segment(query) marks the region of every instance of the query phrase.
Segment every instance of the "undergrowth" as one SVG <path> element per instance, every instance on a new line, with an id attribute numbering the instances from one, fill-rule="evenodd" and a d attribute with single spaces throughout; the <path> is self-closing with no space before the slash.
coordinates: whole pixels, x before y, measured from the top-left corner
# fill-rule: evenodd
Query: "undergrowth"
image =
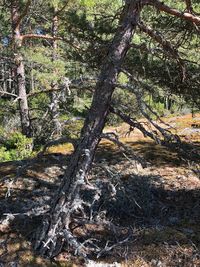
<path id="1" fill-rule="evenodd" d="M 33 149 L 33 142 L 32 138 L 28 138 L 19 132 L 15 132 L 7 133 L 2 130 L 1 129 L 0 136 L 0 162 L 19 160 L 33 156 L 32 147 Z"/>

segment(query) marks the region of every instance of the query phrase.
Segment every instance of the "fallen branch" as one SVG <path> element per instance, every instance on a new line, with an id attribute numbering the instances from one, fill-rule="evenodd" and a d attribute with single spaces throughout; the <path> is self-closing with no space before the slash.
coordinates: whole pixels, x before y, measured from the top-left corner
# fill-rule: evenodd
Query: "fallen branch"
<path id="1" fill-rule="evenodd" d="M 103 254 L 107 253 L 112 250 L 116 247 L 125 243 L 130 239 L 130 236 L 129 236 L 123 240 L 118 242 L 111 246 L 108 246 L 109 241 L 108 240 L 104 248 L 104 249 L 101 250 L 97 255 L 97 259 L 103 255 Z"/>

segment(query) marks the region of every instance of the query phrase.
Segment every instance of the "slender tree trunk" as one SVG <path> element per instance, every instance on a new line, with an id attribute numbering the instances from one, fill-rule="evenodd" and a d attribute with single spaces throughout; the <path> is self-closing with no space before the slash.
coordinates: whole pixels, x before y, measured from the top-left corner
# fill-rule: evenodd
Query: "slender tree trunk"
<path id="1" fill-rule="evenodd" d="M 7 82 L 6 67 L 6 63 L 3 62 L 2 65 L 2 77 L 3 87 L 3 91 L 7 92 L 5 91 L 7 91 L 7 87 L 6 82 Z"/>
<path id="2" fill-rule="evenodd" d="M 61 134 L 61 125 L 58 118 L 59 116 L 59 99 L 58 92 L 56 92 L 56 89 L 58 89 L 58 85 L 56 81 L 54 81 L 51 86 L 53 91 L 52 92 L 50 95 L 51 99 L 51 103 L 50 108 L 52 123 L 53 121 L 54 133 L 55 133 L 59 135 Z M 57 13 L 57 9 L 55 6 L 54 10 L 54 14 L 52 24 L 52 36 L 55 37 L 57 36 L 58 30 L 58 16 L 56 15 Z M 58 56 L 57 54 L 58 44 L 56 39 L 53 39 L 53 48 L 52 61 L 54 62 L 57 60 Z M 54 71 L 54 74 L 57 74 L 56 68 Z"/>
<path id="3" fill-rule="evenodd" d="M 21 121 L 22 133 L 28 137 L 31 137 L 32 135 L 32 129 L 29 114 L 29 110 L 27 96 L 26 89 L 25 76 L 25 72 L 23 58 L 22 56 L 21 58 L 19 54 L 18 59 L 17 69 L 18 83 L 18 91 L 19 101 L 20 117 Z"/>
<path id="4" fill-rule="evenodd" d="M 33 73 L 33 64 L 31 64 L 31 69 L 30 74 L 31 78 L 30 83 L 31 92 L 34 92 L 35 90 L 34 76 Z"/>
<path id="5" fill-rule="evenodd" d="M 37 232 L 35 248 L 39 253 L 48 257 L 52 257 L 60 252 L 65 241 L 84 256 L 84 254 L 79 251 L 79 245 L 70 230 L 70 225 L 72 213 L 76 210 L 77 199 L 79 199 L 79 190 L 81 185 L 85 183 L 85 177 L 91 165 L 105 122 L 109 109 L 109 105 L 113 91 L 114 91 L 120 68 L 129 47 L 133 34 L 135 28 L 139 19 L 140 9 L 136 1 L 126 1 L 124 9 L 121 16 L 118 29 L 109 50 L 103 66 L 101 72 L 99 79 L 97 83 L 92 103 L 83 127 L 79 144 L 73 154 L 68 168 L 62 183 L 57 194 L 49 216 L 44 218 L 43 225 Z"/>
<path id="6" fill-rule="evenodd" d="M 18 1 L 14 0 L 13 0 L 11 4 L 11 13 L 12 25 L 13 39 L 14 61 L 16 66 L 16 70 L 18 85 L 19 106 L 21 123 L 22 131 L 22 133 L 28 137 L 32 137 L 32 130 L 31 123 L 29 115 L 29 110 L 27 96 L 26 89 L 25 72 L 23 56 L 20 50 L 22 43 L 22 37 L 20 31 L 20 25 L 19 20 L 18 22 L 20 16 L 19 13 L 19 5 Z"/>

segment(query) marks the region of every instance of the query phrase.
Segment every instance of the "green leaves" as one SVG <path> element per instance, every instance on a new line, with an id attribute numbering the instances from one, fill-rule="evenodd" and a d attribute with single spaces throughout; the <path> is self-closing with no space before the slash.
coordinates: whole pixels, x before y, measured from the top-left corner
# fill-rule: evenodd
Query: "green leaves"
<path id="1" fill-rule="evenodd" d="M 30 157 L 32 154 L 32 146 L 33 140 L 30 138 L 28 138 L 20 133 L 15 131 L 9 134 L 7 133 L 3 133 L 6 134 L 6 139 L 3 146 L 0 146 L 0 162 L 15 160 L 19 160 Z"/>
<path id="2" fill-rule="evenodd" d="M 95 6 L 95 1 L 93 0 L 80 0 L 80 4 L 85 7 L 90 7 L 90 8 Z"/>
<path id="3" fill-rule="evenodd" d="M 40 47 L 36 47 L 33 49 L 25 49 L 24 52 L 25 57 L 27 64 L 27 65 L 32 66 L 32 75 L 34 76 L 36 89 L 40 89 L 41 88 L 46 89 L 50 89 L 51 87 L 52 82 L 59 84 L 60 79 L 65 76 L 65 62 L 59 58 L 58 60 L 52 61 L 52 49 L 50 48 Z M 59 55 L 59 51 L 58 49 L 58 53 Z"/>

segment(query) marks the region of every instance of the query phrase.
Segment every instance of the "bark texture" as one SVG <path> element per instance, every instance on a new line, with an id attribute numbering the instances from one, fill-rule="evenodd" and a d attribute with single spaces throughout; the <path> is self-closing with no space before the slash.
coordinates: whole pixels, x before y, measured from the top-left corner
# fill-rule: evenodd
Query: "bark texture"
<path id="1" fill-rule="evenodd" d="M 50 96 L 51 98 L 51 103 L 50 107 L 51 117 L 53 124 L 54 133 L 60 135 L 61 133 L 61 125 L 58 118 L 59 116 L 59 104 L 58 85 L 56 81 L 52 82 L 51 87 L 52 91 Z M 54 62 L 56 61 L 58 56 L 57 53 L 58 46 L 58 42 L 56 39 L 56 37 L 58 33 L 58 22 L 57 9 L 58 8 L 54 7 L 54 14 L 52 22 L 52 35 L 53 39 L 52 44 L 53 50 L 52 57 L 52 61 Z M 57 70 L 55 68 L 54 72 L 55 76 L 57 74 Z"/>
<path id="2" fill-rule="evenodd" d="M 12 30 L 13 40 L 14 60 L 16 68 L 16 72 L 18 84 L 18 93 L 17 91 L 19 102 L 19 107 L 22 133 L 28 137 L 32 137 L 32 130 L 31 123 L 29 115 L 29 110 L 27 96 L 26 90 L 25 73 L 24 63 L 23 56 L 20 50 L 22 43 L 22 37 L 20 31 L 20 22 L 22 18 L 19 13 L 19 1 L 12 0 L 11 4 L 11 8 Z M 31 1 L 28 1 L 27 6 L 25 9 L 28 8 L 28 4 Z"/>
<path id="3" fill-rule="evenodd" d="M 60 252 L 65 241 L 80 255 L 85 257 L 87 253 L 82 250 L 78 241 L 74 238 L 70 228 L 71 216 L 78 208 L 80 187 L 85 183 L 85 177 L 91 165 L 95 151 L 99 142 L 103 127 L 104 127 L 106 118 L 109 111 L 109 105 L 117 80 L 120 68 L 131 42 L 134 30 L 138 22 L 140 11 L 140 5 L 138 5 L 138 1 L 125 1 L 125 5 L 119 22 L 119 26 L 109 50 L 100 74 L 96 87 L 92 103 L 83 127 L 79 143 L 72 157 L 63 181 L 55 197 L 55 200 L 49 216 L 44 219 L 42 227 L 38 231 L 36 237 L 35 249 L 41 254 L 48 257 L 53 257 Z"/>

